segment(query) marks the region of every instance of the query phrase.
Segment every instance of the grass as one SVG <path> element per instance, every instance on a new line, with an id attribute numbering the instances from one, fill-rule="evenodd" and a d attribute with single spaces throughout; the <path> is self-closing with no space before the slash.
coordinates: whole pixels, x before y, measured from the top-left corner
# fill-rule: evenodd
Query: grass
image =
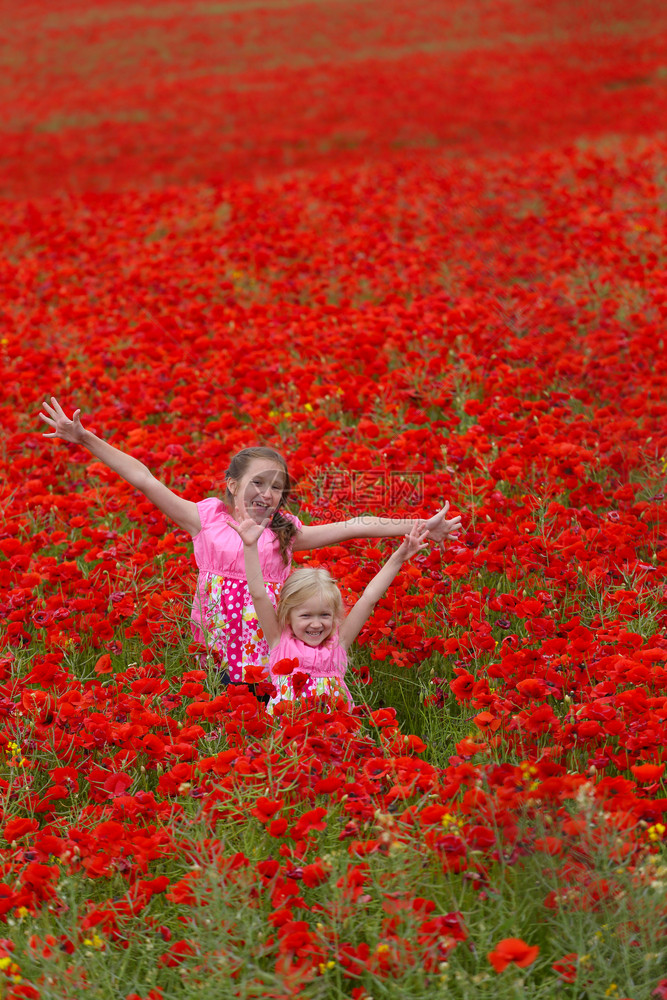
<path id="1" fill-rule="evenodd" d="M 376 815 L 377 826 L 389 833 L 389 852 L 368 857 L 363 901 L 356 905 L 340 885 L 350 870 L 350 857 L 331 832 L 339 827 L 332 812 L 329 828 L 318 836 L 317 850 L 329 872 L 327 882 L 316 890 L 299 886 L 310 908 L 299 911 L 320 953 L 320 974 L 301 981 L 302 996 L 316 1000 L 334 1000 L 345 994 L 338 951 L 345 942 L 363 942 L 371 955 L 381 956 L 395 965 L 396 978 L 379 977 L 368 967 L 358 979 L 372 997 L 454 997 L 464 1000 L 561 997 L 568 1000 L 600 1000 L 611 995 L 643 997 L 662 971 L 665 953 L 658 902 L 665 877 L 664 857 L 647 855 L 641 879 L 618 863 L 611 846 L 600 840 L 596 806 L 584 796 L 576 815 L 584 818 L 590 833 L 587 878 L 612 881 L 618 893 L 596 906 L 578 905 L 581 894 L 561 857 L 514 855 L 498 830 L 498 863 L 479 872 L 485 891 L 473 891 L 469 878 L 442 870 L 432 857 L 424 858 L 407 829 L 389 815 Z M 185 874 L 195 898 L 189 907 L 166 907 L 164 897 L 156 896 L 148 908 L 152 926 L 136 927 L 126 940 L 122 917 L 112 935 L 100 924 L 91 926 L 74 959 L 56 948 L 45 963 L 28 943 L 29 936 L 61 935 L 76 941 L 96 896 L 101 902 L 100 885 L 65 875 L 58 888 L 64 903 L 57 912 L 33 918 L 9 919 L 8 930 L 17 947 L 22 976 L 39 983 L 43 1000 L 55 1000 L 78 993 L 76 984 L 90 983 L 85 995 L 96 997 L 125 996 L 128 991 L 144 992 L 158 984 L 170 998 L 192 998 L 201 995 L 202 977 L 218 997 L 260 997 L 285 987 L 285 973 L 277 976 L 269 917 L 273 910 L 271 880 L 258 897 L 251 865 L 271 855 L 275 846 L 255 824 L 225 825 L 219 832 L 225 844 L 208 852 L 194 846 L 187 859 L 172 858 L 154 869 L 167 871 L 173 881 Z M 434 959 L 429 970 L 411 962 L 411 949 L 417 946 L 417 927 L 408 914 L 397 909 L 402 948 L 387 944 L 387 901 L 418 897 L 433 901 L 436 914 L 460 913 L 465 926 L 475 929 L 474 947 L 464 943 Z M 487 957 L 502 937 L 519 937 L 540 947 L 540 958 L 528 969 L 511 968 L 499 976 L 490 967 Z M 194 953 L 178 966 L 166 969 L 156 962 L 168 932 L 194 943 Z M 173 821 L 192 844 L 204 845 L 210 830 L 199 825 L 190 805 L 188 818 Z M 553 958 L 575 952 L 576 982 L 566 985 L 549 966 Z M 542 899 L 555 888 L 562 902 L 545 911 Z M 249 860 L 230 872 L 227 859 L 239 851 Z M 521 827 L 547 822 L 548 816 L 525 815 Z M 635 947 L 618 947 L 625 934 L 631 934 Z M 122 879 L 118 879 L 118 914 L 125 889 Z M 247 800 L 248 789 L 239 789 L 241 802 Z M 235 970 L 243 970 L 242 979 L 230 979 Z M 443 833 L 457 834 L 455 824 Z"/>

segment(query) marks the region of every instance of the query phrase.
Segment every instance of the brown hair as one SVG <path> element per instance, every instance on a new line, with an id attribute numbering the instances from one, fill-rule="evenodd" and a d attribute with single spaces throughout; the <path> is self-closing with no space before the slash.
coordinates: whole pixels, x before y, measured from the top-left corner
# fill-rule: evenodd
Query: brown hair
<path id="1" fill-rule="evenodd" d="M 343 617 L 343 605 L 341 593 L 335 581 L 328 571 L 322 568 L 302 567 L 293 572 L 288 578 L 281 589 L 276 612 L 278 623 L 281 630 L 287 628 L 290 612 L 300 605 L 311 596 L 318 595 L 330 603 L 335 624 L 339 624 Z"/>
<path id="2" fill-rule="evenodd" d="M 293 484 L 284 457 L 274 449 L 266 446 L 254 446 L 239 451 L 231 459 L 228 468 L 225 473 L 225 480 L 240 480 L 247 471 L 252 461 L 256 459 L 263 459 L 272 461 L 282 468 L 285 478 L 285 484 L 283 488 L 280 503 L 281 507 L 288 502 L 293 488 Z M 298 530 L 292 521 L 277 509 L 272 516 L 269 526 L 278 538 L 281 556 L 286 566 L 290 563 L 290 545 Z M 230 509 L 234 508 L 234 497 L 228 486 L 225 493 L 225 501 Z"/>

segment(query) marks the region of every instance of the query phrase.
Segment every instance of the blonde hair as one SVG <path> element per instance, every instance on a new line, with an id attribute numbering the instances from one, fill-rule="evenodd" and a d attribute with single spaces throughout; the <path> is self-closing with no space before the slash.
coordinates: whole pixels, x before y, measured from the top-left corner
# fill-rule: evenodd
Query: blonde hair
<path id="1" fill-rule="evenodd" d="M 335 624 L 339 623 L 343 616 L 343 605 L 341 593 L 335 581 L 327 570 L 315 568 L 299 568 L 288 577 L 281 590 L 276 611 L 278 623 L 281 630 L 288 628 L 290 613 L 297 607 L 313 596 L 320 596 L 330 604 Z"/>

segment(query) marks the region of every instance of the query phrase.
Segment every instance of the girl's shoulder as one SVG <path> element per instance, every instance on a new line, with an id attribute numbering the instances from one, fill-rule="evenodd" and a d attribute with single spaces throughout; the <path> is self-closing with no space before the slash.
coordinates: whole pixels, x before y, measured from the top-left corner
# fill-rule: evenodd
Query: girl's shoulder
<path id="1" fill-rule="evenodd" d="M 222 523 L 227 524 L 233 520 L 225 503 L 219 497 L 209 497 L 198 502 L 196 506 L 199 512 L 202 529 L 214 525 L 219 527 Z"/>
<path id="2" fill-rule="evenodd" d="M 296 515 L 284 508 L 280 508 L 280 514 L 288 520 L 300 531 L 303 527 L 303 523 Z"/>
<path id="3" fill-rule="evenodd" d="M 284 658 L 291 658 L 299 655 L 299 645 L 289 628 L 282 630 L 279 637 L 278 642 L 270 651 L 270 658 L 272 662 Z"/>

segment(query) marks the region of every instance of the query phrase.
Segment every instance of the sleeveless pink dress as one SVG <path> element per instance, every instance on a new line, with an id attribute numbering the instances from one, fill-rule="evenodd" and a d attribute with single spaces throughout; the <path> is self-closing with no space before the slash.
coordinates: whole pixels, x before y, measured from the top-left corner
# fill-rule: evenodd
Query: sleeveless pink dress
<path id="1" fill-rule="evenodd" d="M 338 636 L 335 632 L 326 643 L 313 648 L 295 637 L 289 628 L 282 633 L 278 644 L 269 654 L 271 680 L 278 692 L 269 702 L 267 709 L 271 713 L 276 704 L 285 700 L 292 701 L 299 697 L 304 697 L 325 695 L 334 698 L 343 698 L 350 710 L 354 704 L 344 679 L 347 666 L 347 653 L 338 640 Z M 299 666 L 289 675 L 275 674 L 273 669 L 280 659 L 299 659 Z"/>
<path id="2" fill-rule="evenodd" d="M 258 622 L 246 581 L 242 540 L 230 525 L 234 520 L 220 499 L 211 497 L 197 503 L 201 521 L 201 530 L 193 539 L 194 553 L 199 572 L 191 616 L 191 626 L 194 638 L 214 652 L 222 670 L 226 670 L 232 683 L 245 683 L 245 667 L 252 665 L 265 666 L 268 674 L 269 649 Z M 277 536 L 269 527 L 258 540 L 258 551 L 267 592 L 275 606 L 282 585 L 291 571 L 291 559 L 286 565 L 281 555 Z M 300 530 L 302 522 L 289 512 L 281 511 Z"/>

